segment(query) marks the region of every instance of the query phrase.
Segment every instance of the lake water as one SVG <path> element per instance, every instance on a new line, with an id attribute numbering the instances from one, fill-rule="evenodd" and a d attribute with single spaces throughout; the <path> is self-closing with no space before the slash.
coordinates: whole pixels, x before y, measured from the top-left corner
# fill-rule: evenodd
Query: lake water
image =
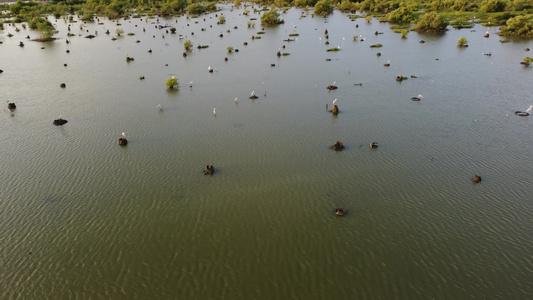
<path id="1" fill-rule="evenodd" d="M 303 11 L 293 8 L 281 17 L 286 23 L 261 30 L 259 14 L 242 15 L 243 9 L 222 8 L 227 24 L 218 25 L 215 13 L 196 19 L 179 18 L 158 20 L 178 28 L 175 35 L 156 28 L 156 20 L 134 19 L 115 22 L 101 19 L 80 29 L 80 22 L 71 24 L 73 36 L 66 45 L 67 23 L 58 19 L 56 42 L 40 43 L 24 39 L 38 34 L 19 25 L 20 33 L 8 25 L 0 34 L 0 94 L 4 102 L 0 122 L 0 298 L 5 299 L 527 299 L 533 294 L 533 160 L 533 117 L 518 117 L 513 112 L 532 106 L 533 69 L 519 65 L 533 41 L 516 39 L 509 43 L 500 43 L 497 28 L 451 29 L 443 35 L 409 33 L 405 40 L 385 23 L 354 21 L 338 11 L 327 18 L 300 17 Z M 180 79 L 178 91 L 167 91 L 164 81 L 172 75 Z M 186 57 L 182 57 L 184 39 L 190 39 L 195 47 Z M 336 117 L 325 110 L 335 98 L 341 112 Z M 216 175 L 202 175 L 206 164 L 214 164 Z M 339 139 L 346 149 L 338 153 L 329 148 Z M 60 128 L 51 123 L 60 115 L 69 122 Z M 469 39 L 469 48 L 456 47 L 461 35 Z M 125 148 L 117 144 L 123 131 L 130 142 Z M 333 214 L 340 206 L 348 211 L 343 218 Z M 284 45 L 288 56 L 276 57 L 276 52 Z M 116 28 L 123 28 L 124 34 L 113 42 Z M 16 111 L 8 111 L 6 101 L 17 103 Z M 328 28 L 330 45 L 325 45 L 324 28 Z M 255 28 L 246 27 L 251 18 L 257 18 Z M 335 81 L 339 89 L 330 91 L 325 88 Z M 483 177 L 480 184 L 471 182 L 475 174 Z M 379 141 L 379 149 L 369 149 L 372 141 Z M 328 48 L 340 46 L 339 52 L 325 52 Z M 399 75 L 410 77 L 402 82 L 394 80 Z M 95 39 L 83 38 L 99 30 Z M 293 32 L 295 41 L 283 42 Z M 259 99 L 247 99 L 253 90 Z M 227 53 L 228 45 L 240 51 Z M 421 102 L 410 100 L 421 93 Z M 369 47 L 379 42 L 383 48 Z"/>

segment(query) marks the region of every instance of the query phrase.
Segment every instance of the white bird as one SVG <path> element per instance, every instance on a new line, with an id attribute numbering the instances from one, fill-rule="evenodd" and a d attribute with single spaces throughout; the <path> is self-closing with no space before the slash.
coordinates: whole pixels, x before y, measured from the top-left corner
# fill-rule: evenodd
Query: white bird
<path id="1" fill-rule="evenodd" d="M 345 41 L 345 37 L 343 37 L 342 40 Z"/>
<path id="2" fill-rule="evenodd" d="M 252 91 L 251 93 L 251 97 L 253 97 L 255 95 L 255 91 Z"/>
<path id="3" fill-rule="evenodd" d="M 216 118 L 216 108 L 213 108 L 213 113 Z"/>
<path id="4" fill-rule="evenodd" d="M 532 110 L 533 106 L 532 104 L 526 111 L 528 113 Z"/>
<path id="5" fill-rule="evenodd" d="M 193 81 L 190 81 L 190 87 L 194 86 L 193 85 Z"/>
<path id="6" fill-rule="evenodd" d="M 158 106 L 157 104 L 157 108 L 161 111 L 163 111 L 163 109 L 161 105 L 159 104 Z"/>
<path id="7" fill-rule="evenodd" d="M 235 98 L 234 100 L 235 104 L 238 104 L 238 98 Z"/>
<path id="8" fill-rule="evenodd" d="M 321 37 L 319 37 L 319 41 L 321 41 Z"/>
<path id="9" fill-rule="evenodd" d="M 121 134 L 123 136 L 121 137 L 125 139 L 126 138 L 126 134 L 124 132 Z"/>
<path id="10" fill-rule="evenodd" d="M 337 46 L 338 49 L 340 49 L 340 46 Z"/>
<path id="11" fill-rule="evenodd" d="M 210 65 L 208 68 L 208 71 L 211 71 L 212 69 L 212 67 Z"/>
<path id="12" fill-rule="evenodd" d="M 332 104 L 333 104 L 334 107 L 335 105 L 335 104 L 337 100 L 337 99 L 338 98 L 334 99 Z"/>
<path id="13" fill-rule="evenodd" d="M 336 82 L 335 80 L 332 84 L 332 86 L 335 86 Z"/>
<path id="14" fill-rule="evenodd" d="M 422 98 L 424 97 L 420 94 L 419 93 L 418 98 Z"/>
<path id="15" fill-rule="evenodd" d="M 59 119 L 62 119 L 62 115 L 61 116 L 60 114 Z"/>

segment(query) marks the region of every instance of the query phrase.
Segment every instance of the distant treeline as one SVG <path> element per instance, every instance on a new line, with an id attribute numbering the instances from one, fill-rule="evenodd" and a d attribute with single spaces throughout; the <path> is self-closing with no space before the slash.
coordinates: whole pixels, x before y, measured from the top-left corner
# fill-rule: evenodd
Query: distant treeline
<path id="1" fill-rule="evenodd" d="M 467 28 L 472 27 L 474 23 L 480 23 L 486 26 L 500 26 L 502 35 L 533 37 L 533 0 L 376 0 L 341 0 L 337 1 L 333 0 L 259 0 L 247 1 L 235 0 L 232 4 L 236 7 L 244 7 L 253 9 L 257 12 L 267 11 L 266 6 L 278 10 L 286 10 L 292 7 L 299 7 L 308 11 L 312 8 L 315 15 L 325 16 L 331 13 L 336 9 L 349 14 L 350 18 L 365 18 L 370 22 L 373 16 L 380 21 L 393 23 L 393 30 L 444 31 L 448 25 L 458 28 Z M 9 22 L 29 22 L 38 17 L 49 15 L 59 18 L 69 15 L 78 15 L 82 21 L 91 21 L 97 16 L 103 16 L 113 19 L 128 17 L 155 16 L 175 16 L 186 14 L 194 17 L 206 12 L 216 11 L 216 4 L 228 2 L 190 0 L 67 0 L 65 1 L 37 2 L 23 2 L 19 1 L 10 5 L 0 5 L 0 9 L 10 12 L 1 16 L 5 20 L 10 17 Z"/>

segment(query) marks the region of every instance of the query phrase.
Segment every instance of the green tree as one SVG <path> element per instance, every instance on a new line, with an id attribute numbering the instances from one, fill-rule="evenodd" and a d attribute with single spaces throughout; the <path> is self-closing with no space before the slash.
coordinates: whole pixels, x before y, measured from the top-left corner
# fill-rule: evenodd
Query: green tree
<path id="1" fill-rule="evenodd" d="M 58 19 L 63 15 L 65 15 L 67 14 L 69 9 L 67 5 L 63 2 L 59 2 L 56 6 L 55 4 L 54 12 L 53 13 L 55 18 Z"/>
<path id="2" fill-rule="evenodd" d="M 123 32 L 125 31 L 119 28 L 117 28 L 115 32 L 117 36 L 121 36 L 121 34 L 125 33 Z"/>
<path id="3" fill-rule="evenodd" d="M 388 21 L 392 23 L 408 23 L 414 20 L 413 12 L 409 11 L 406 7 L 401 7 L 391 12 L 388 16 Z"/>
<path id="4" fill-rule="evenodd" d="M 294 5 L 297 7 L 304 7 L 308 5 L 308 1 L 306 0 L 295 0 Z"/>
<path id="5" fill-rule="evenodd" d="M 190 14 L 192 14 L 197 15 L 202 13 L 206 11 L 206 7 L 201 3 L 194 3 L 190 5 L 189 5 L 187 9 Z"/>
<path id="6" fill-rule="evenodd" d="M 465 37 L 461 37 L 457 42 L 458 45 L 462 47 L 467 46 L 468 42 L 468 41 Z"/>
<path id="7" fill-rule="evenodd" d="M 30 28 L 38 31 L 40 35 L 40 39 L 43 40 L 47 40 L 51 38 L 56 31 L 55 28 L 50 21 L 42 17 L 34 17 L 28 24 Z"/>
<path id="8" fill-rule="evenodd" d="M 352 13 L 357 11 L 357 4 L 355 3 L 353 3 L 348 0 L 342 0 L 342 1 L 338 7 L 339 10 L 343 12 L 352 12 Z"/>
<path id="9" fill-rule="evenodd" d="M 485 0 L 481 2 L 480 12 L 485 12 L 489 13 L 498 12 L 503 12 L 508 4 L 504 1 L 500 0 Z"/>
<path id="10" fill-rule="evenodd" d="M 261 17 L 261 24 L 264 26 L 270 26 L 279 24 L 283 23 L 283 20 L 280 20 L 279 17 L 280 15 L 276 9 L 272 8 L 270 11 L 263 13 L 263 15 Z"/>
<path id="11" fill-rule="evenodd" d="M 418 22 L 414 30 L 421 31 L 438 32 L 442 32 L 446 30 L 447 23 L 437 12 L 433 11 L 423 15 L 421 19 Z"/>
<path id="12" fill-rule="evenodd" d="M 315 4 L 314 9 L 315 14 L 321 14 L 319 15 L 325 14 L 329 14 L 333 12 L 333 7 L 330 2 L 329 0 L 320 0 Z"/>
<path id="13" fill-rule="evenodd" d="M 402 36 L 402 38 L 406 38 L 408 34 L 408 30 L 404 29 L 402 30 L 400 31 L 402 32 L 400 32 Z"/>
<path id="14" fill-rule="evenodd" d="M 533 37 L 533 22 L 528 16 L 524 15 L 520 15 L 515 17 L 511 18 L 506 21 L 506 26 L 502 26 L 501 29 L 500 35 L 507 36 L 514 36 Z"/>
<path id="15" fill-rule="evenodd" d="M 227 21 L 226 20 L 225 16 L 221 15 L 218 19 L 218 23 L 216 24 L 223 24 Z"/>
<path id="16" fill-rule="evenodd" d="M 452 9 L 455 11 L 466 11 L 468 8 L 468 0 L 455 0 L 454 5 L 453 3 Z"/>
<path id="17" fill-rule="evenodd" d="M 172 77 L 167 79 L 165 84 L 167 88 L 172 89 L 178 86 L 179 84 L 178 79 L 173 76 Z"/>

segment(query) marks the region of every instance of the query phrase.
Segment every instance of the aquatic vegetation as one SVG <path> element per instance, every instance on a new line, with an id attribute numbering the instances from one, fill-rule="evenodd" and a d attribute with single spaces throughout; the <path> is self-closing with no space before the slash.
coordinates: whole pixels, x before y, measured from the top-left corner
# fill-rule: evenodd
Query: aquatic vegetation
<path id="1" fill-rule="evenodd" d="M 377 43 L 379 44 L 371 44 L 370 47 L 373 48 L 380 48 L 384 45 Z"/>
<path id="2" fill-rule="evenodd" d="M 183 44 L 183 45 L 185 49 L 185 50 L 189 50 L 193 45 L 191 41 L 190 40 L 186 40 Z"/>
<path id="3" fill-rule="evenodd" d="M 429 32 L 441 32 L 445 31 L 448 24 L 437 12 L 433 11 L 423 15 L 421 19 L 417 22 L 417 24 L 415 28 L 416 31 Z"/>
<path id="4" fill-rule="evenodd" d="M 340 48 L 338 47 L 332 47 L 334 48 L 330 48 L 325 51 L 329 52 L 336 51 L 340 51 Z"/>
<path id="5" fill-rule="evenodd" d="M 172 77 L 167 79 L 165 83 L 165 86 L 170 89 L 174 89 L 174 88 L 178 87 L 179 84 L 178 79 L 173 76 Z"/>
<path id="6" fill-rule="evenodd" d="M 533 64 L 533 58 L 531 57 L 524 57 L 522 62 L 520 63 L 527 66 L 529 66 L 532 62 Z"/>
<path id="7" fill-rule="evenodd" d="M 314 13 L 316 14 L 325 15 L 332 13 L 334 8 L 330 1 L 328 0 L 318 0 L 320 1 L 316 2 L 314 9 Z"/>
<path id="8" fill-rule="evenodd" d="M 505 36 L 514 36 L 529 37 L 533 37 L 533 21 L 528 16 L 520 15 L 515 17 L 511 18 L 506 21 L 506 25 L 501 27 L 500 35 Z"/>
<path id="9" fill-rule="evenodd" d="M 461 37 L 457 42 L 458 45 L 462 47 L 468 47 L 468 41 L 465 37 Z"/>
<path id="10" fill-rule="evenodd" d="M 293 33 L 289 34 L 289 36 L 299 36 L 299 34 L 297 33 Z"/>
<path id="11" fill-rule="evenodd" d="M 53 34 L 56 33 L 56 30 L 52 23 L 46 19 L 42 17 L 34 17 L 28 24 L 29 28 L 38 31 L 40 35 L 40 41 L 46 41 L 52 39 Z"/>
<path id="12" fill-rule="evenodd" d="M 271 26 L 281 24 L 285 22 L 279 18 L 280 16 L 279 12 L 275 9 L 273 7 L 270 11 L 266 12 L 265 11 L 261 17 L 261 24 L 264 26 Z"/>

